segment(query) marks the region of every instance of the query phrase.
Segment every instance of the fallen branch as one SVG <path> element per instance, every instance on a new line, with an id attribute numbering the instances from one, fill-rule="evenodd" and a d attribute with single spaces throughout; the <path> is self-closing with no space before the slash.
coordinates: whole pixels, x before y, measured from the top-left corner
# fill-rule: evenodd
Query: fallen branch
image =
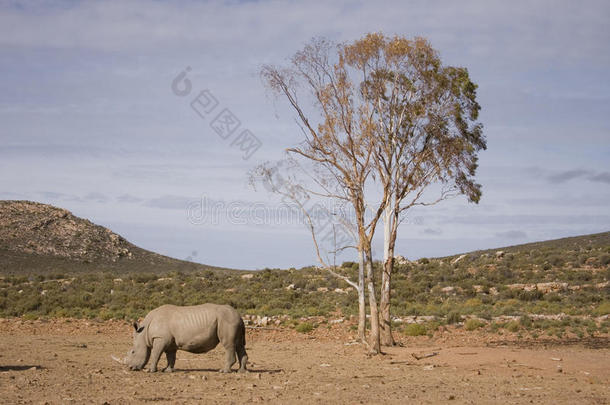
<path id="1" fill-rule="evenodd" d="M 246 329 L 264 330 L 274 330 L 279 331 L 283 330 L 282 328 L 270 327 L 249 326 L 248 326 L 246 326 Z"/>
<path id="2" fill-rule="evenodd" d="M 413 363 L 409 360 L 397 360 L 395 361 L 390 361 L 390 364 L 401 364 L 412 365 L 416 363 Z"/>
<path id="3" fill-rule="evenodd" d="M 432 357 L 437 355 L 440 353 L 438 352 L 430 352 L 432 353 L 423 354 L 419 355 L 415 353 L 411 353 L 411 354 L 416 360 L 420 360 L 426 358 Z"/>

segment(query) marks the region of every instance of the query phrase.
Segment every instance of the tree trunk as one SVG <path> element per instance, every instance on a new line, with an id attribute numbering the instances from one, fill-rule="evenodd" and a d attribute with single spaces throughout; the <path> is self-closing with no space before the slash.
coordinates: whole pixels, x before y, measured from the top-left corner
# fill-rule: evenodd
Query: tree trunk
<path id="1" fill-rule="evenodd" d="M 361 248 L 359 251 L 359 263 L 358 286 L 358 301 L 359 307 L 358 330 L 358 340 L 364 343 L 366 340 L 365 334 L 366 326 L 366 310 L 364 276 L 364 255 Z"/>
<path id="2" fill-rule="evenodd" d="M 381 284 L 380 309 L 381 344 L 385 346 L 391 346 L 396 345 L 392 335 L 391 330 L 390 294 L 391 286 L 391 274 L 394 262 L 393 256 L 384 261 L 383 267 Z M 390 249 L 390 253 L 393 254 L 393 249 Z"/>
<path id="3" fill-rule="evenodd" d="M 369 343 L 370 347 L 370 352 L 373 354 L 378 354 L 381 352 L 380 345 L 379 316 L 375 290 L 372 256 L 370 244 L 366 240 L 367 245 L 365 248 L 365 263 L 367 275 L 367 279 L 369 297 L 370 317 L 370 322 L 371 326 Z"/>
<path id="4" fill-rule="evenodd" d="M 384 212 L 384 260 L 382 273 L 381 288 L 380 303 L 379 307 L 380 311 L 381 344 L 385 346 L 393 346 L 395 342 L 392 335 L 391 328 L 391 314 L 390 310 L 391 290 L 391 278 L 394 262 L 394 251 L 397 234 L 398 217 L 388 204 Z"/>

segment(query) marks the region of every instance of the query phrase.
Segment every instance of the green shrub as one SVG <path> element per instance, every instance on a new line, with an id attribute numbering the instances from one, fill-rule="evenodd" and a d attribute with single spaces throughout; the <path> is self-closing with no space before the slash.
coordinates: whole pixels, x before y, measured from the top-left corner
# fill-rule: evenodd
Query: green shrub
<path id="1" fill-rule="evenodd" d="M 511 332 L 517 332 L 520 328 L 520 326 L 518 322 L 514 321 L 510 321 L 505 325 L 505 329 L 506 329 Z"/>
<path id="2" fill-rule="evenodd" d="M 302 333 L 306 333 L 311 332 L 314 328 L 313 324 L 309 322 L 305 322 L 298 324 L 295 328 L 296 331 Z"/>
<path id="3" fill-rule="evenodd" d="M 535 289 L 534 290 L 528 291 L 523 290 L 518 293 L 518 298 L 523 301 L 534 301 L 542 299 L 544 295 L 541 290 Z"/>
<path id="4" fill-rule="evenodd" d="M 460 313 L 456 311 L 452 311 L 448 313 L 447 318 L 447 323 L 449 324 L 453 324 L 458 323 L 462 321 L 462 317 Z"/>
<path id="5" fill-rule="evenodd" d="M 494 332 L 498 332 L 503 326 L 503 324 L 502 323 L 492 322 L 490 325 L 490 329 Z"/>
<path id="6" fill-rule="evenodd" d="M 593 313 L 599 316 L 610 314 L 610 301 L 602 301 L 604 302 L 600 303 L 598 307 L 594 309 Z"/>
<path id="7" fill-rule="evenodd" d="M 482 301 L 478 298 L 471 298 L 467 300 L 466 300 L 464 304 L 464 306 L 470 310 L 474 310 L 478 308 L 483 305 Z"/>
<path id="8" fill-rule="evenodd" d="M 596 325 L 591 325 L 586 328 L 586 330 L 588 335 L 590 336 L 594 336 L 595 333 L 598 329 Z"/>
<path id="9" fill-rule="evenodd" d="M 555 335 L 556 337 L 561 338 L 563 337 L 565 331 L 561 328 L 557 327 L 558 328 L 551 328 L 550 333 L 551 331 L 551 335 Z"/>
<path id="10" fill-rule="evenodd" d="M 562 298 L 560 294 L 554 293 L 549 293 L 544 296 L 544 300 L 550 302 L 561 302 Z"/>
<path id="11" fill-rule="evenodd" d="M 551 265 L 555 267 L 559 267 L 563 266 L 564 262 L 564 258 L 559 255 L 555 254 L 557 255 L 553 255 L 549 256 L 548 261 Z"/>
<path id="12" fill-rule="evenodd" d="M 413 323 L 415 324 L 408 324 L 405 328 L 404 333 L 408 336 L 417 336 L 426 335 L 426 328 L 423 324 L 417 324 Z"/>
<path id="13" fill-rule="evenodd" d="M 520 317 L 519 322 L 520 325 L 526 328 L 530 328 L 531 327 L 533 322 L 531 318 L 527 315 L 524 315 Z"/>
<path id="14" fill-rule="evenodd" d="M 466 330 L 471 331 L 475 330 L 484 326 L 485 326 L 485 323 L 478 319 L 471 318 L 466 321 L 464 325 Z"/>
<path id="15" fill-rule="evenodd" d="M 438 321 L 430 321 L 425 324 L 425 328 L 427 332 L 428 336 L 433 336 L 434 332 L 436 332 L 439 328 L 441 325 L 442 324 Z"/>

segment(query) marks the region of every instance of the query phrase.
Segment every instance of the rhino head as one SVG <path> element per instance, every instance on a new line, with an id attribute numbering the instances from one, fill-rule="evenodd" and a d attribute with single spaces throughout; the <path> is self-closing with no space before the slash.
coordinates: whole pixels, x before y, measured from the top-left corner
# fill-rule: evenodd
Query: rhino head
<path id="1" fill-rule="evenodd" d="M 137 322 L 134 322 L 134 339 L 132 348 L 127 353 L 126 357 L 122 360 L 115 358 L 117 357 L 111 356 L 114 360 L 126 365 L 132 370 L 141 370 L 145 366 L 149 359 L 151 351 L 146 342 L 146 337 L 144 331 L 146 326 L 139 326 Z"/>

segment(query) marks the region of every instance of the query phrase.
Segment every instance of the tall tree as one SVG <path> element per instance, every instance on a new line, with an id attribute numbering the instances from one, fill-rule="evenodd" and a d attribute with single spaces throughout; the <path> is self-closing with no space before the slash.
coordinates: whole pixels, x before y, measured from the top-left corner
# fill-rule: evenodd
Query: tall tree
<path id="1" fill-rule="evenodd" d="M 385 192 L 383 205 L 384 239 L 384 261 L 382 274 L 380 303 L 381 321 L 381 340 L 384 345 L 392 345 L 390 304 L 391 280 L 398 227 L 407 210 L 415 206 L 432 205 L 452 196 L 463 194 L 472 202 L 478 202 L 481 196 L 481 186 L 474 181 L 478 152 L 486 148 L 486 142 L 482 132 L 482 126 L 477 120 L 480 107 L 476 100 L 476 85 L 470 79 L 466 68 L 443 66 L 437 53 L 423 37 L 411 40 L 401 37 L 389 37 L 377 33 L 369 34 L 345 48 L 347 63 L 366 73 L 361 86 L 361 94 L 373 111 L 377 133 L 371 140 L 375 143 L 372 161 L 378 178 Z M 431 197 L 430 185 L 441 185 Z"/>
<path id="2" fill-rule="evenodd" d="M 486 147 L 481 124 L 476 122 L 480 107 L 476 101 L 476 85 L 470 80 L 467 69 L 442 65 L 439 55 L 426 40 L 419 38 L 412 40 L 373 33 L 353 42 L 336 46 L 323 39 L 314 40 L 294 56 L 289 67 L 264 66 L 262 76 L 268 87 L 286 98 L 295 112 L 305 140 L 297 147 L 287 149 L 290 155 L 313 163 L 317 168 L 312 177 L 323 192 L 318 195 L 347 202 L 353 207 L 358 254 L 360 261 L 358 282 L 359 300 L 359 337 L 364 338 L 365 313 L 364 286 L 366 281 L 371 319 L 370 350 L 376 353 L 380 352 L 379 306 L 381 310 L 381 331 L 383 344 L 392 344 L 390 308 L 391 279 L 398 228 L 407 210 L 417 205 L 430 205 L 462 193 L 475 203 L 481 196 L 481 186 L 474 182 L 478 152 Z M 372 241 L 380 217 L 384 222 L 384 259 L 382 275 L 381 301 L 378 308 L 373 268 Z M 298 97 L 305 90 L 314 111 L 306 110 L 307 103 Z M 440 184 L 440 192 L 430 199 L 430 185 Z M 368 198 L 381 197 L 377 204 L 371 205 Z"/>
<path id="3" fill-rule="evenodd" d="M 285 97 L 296 114 L 305 139 L 298 147 L 289 148 L 288 152 L 294 157 L 308 160 L 315 163 L 319 170 L 313 174 L 317 184 L 325 190 L 325 197 L 347 200 L 353 209 L 358 253 L 361 258 L 358 283 L 359 289 L 359 336 L 364 339 L 365 315 L 364 286 L 366 281 L 371 319 L 371 327 L 369 343 L 371 352 L 378 353 L 380 349 L 378 308 L 375 285 L 371 244 L 378 221 L 383 211 L 383 206 L 377 207 L 370 220 L 365 216 L 367 207 L 366 190 L 373 169 L 372 162 L 376 143 L 371 140 L 378 135 L 370 103 L 362 97 L 358 80 L 362 74 L 346 63 L 345 45 L 335 46 L 325 39 L 315 39 L 292 57 L 290 67 L 264 66 L 261 73 L 266 85 L 278 94 Z M 307 113 L 306 106 L 299 100 L 299 91 L 307 91 L 315 112 Z M 326 178 L 332 178 L 344 192 L 339 193 L 326 189 Z"/>

